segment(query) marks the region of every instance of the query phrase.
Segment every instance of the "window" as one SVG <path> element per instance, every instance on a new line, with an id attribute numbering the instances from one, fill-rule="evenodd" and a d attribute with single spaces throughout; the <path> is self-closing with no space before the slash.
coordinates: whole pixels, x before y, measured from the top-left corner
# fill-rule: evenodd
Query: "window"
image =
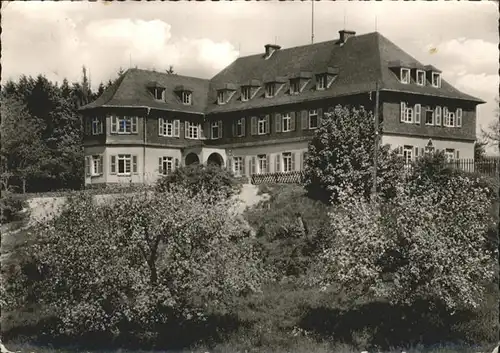
<path id="1" fill-rule="evenodd" d="M 267 84 L 266 85 L 266 97 L 273 97 L 275 93 L 275 87 L 274 83 L 269 83 Z"/>
<path id="2" fill-rule="evenodd" d="M 163 100 L 163 97 L 164 89 L 160 88 L 154 88 L 153 90 L 154 98 L 157 100 Z"/>
<path id="3" fill-rule="evenodd" d="M 411 163 L 413 155 L 413 146 L 404 146 L 403 151 L 403 156 L 405 164 L 407 164 Z"/>
<path id="4" fill-rule="evenodd" d="M 456 113 L 456 125 L 457 127 L 461 127 L 462 125 L 462 108 L 457 108 Z"/>
<path id="5" fill-rule="evenodd" d="M 290 113 L 285 113 L 287 114 L 283 114 L 282 119 L 282 132 L 288 132 L 292 130 L 291 127 L 291 117 Z"/>
<path id="6" fill-rule="evenodd" d="M 453 161 L 455 158 L 455 150 L 453 149 L 445 149 L 445 156 L 448 162 Z"/>
<path id="7" fill-rule="evenodd" d="M 441 75 L 438 73 L 434 73 L 433 71 L 432 76 L 432 86 L 438 88 L 440 87 L 441 83 Z"/>
<path id="8" fill-rule="evenodd" d="M 225 102 L 225 98 L 224 100 L 225 96 L 224 91 L 218 91 L 217 98 L 218 105 L 219 104 L 224 104 Z"/>
<path id="9" fill-rule="evenodd" d="M 88 176 L 98 176 L 103 174 L 103 157 L 100 155 L 93 155 L 91 156 L 86 156 L 85 160 L 86 174 Z"/>
<path id="10" fill-rule="evenodd" d="M 236 123 L 236 136 L 240 137 L 245 135 L 245 118 L 240 118 L 242 119 L 238 119 Z"/>
<path id="11" fill-rule="evenodd" d="M 442 108 L 439 106 L 437 106 L 435 110 L 435 125 L 440 126 L 441 126 Z"/>
<path id="12" fill-rule="evenodd" d="M 425 72 L 421 70 L 417 70 L 416 73 L 416 77 L 417 85 L 421 85 L 421 86 L 425 85 Z"/>
<path id="13" fill-rule="evenodd" d="M 174 124 L 172 120 L 168 120 L 164 118 L 160 118 L 159 121 L 159 136 L 172 137 L 174 134 Z"/>
<path id="14" fill-rule="evenodd" d="M 137 173 L 137 156 L 128 154 L 122 154 L 117 156 L 111 156 L 111 174 L 125 175 L 129 175 L 132 173 Z"/>
<path id="15" fill-rule="evenodd" d="M 299 94 L 300 92 L 300 80 L 298 79 L 294 79 L 290 81 L 290 94 Z"/>
<path id="16" fill-rule="evenodd" d="M 258 166 L 258 173 L 261 174 L 267 173 L 268 164 L 267 161 L 267 155 L 259 155 L 257 156 Z"/>
<path id="17" fill-rule="evenodd" d="M 174 158 L 165 156 L 163 157 L 159 157 L 159 173 L 162 175 L 169 175 L 173 170 L 174 164 L 173 159 Z"/>
<path id="18" fill-rule="evenodd" d="M 429 107 L 428 106 L 426 110 L 425 123 L 427 125 L 434 125 L 434 110 Z"/>
<path id="19" fill-rule="evenodd" d="M 101 118 L 97 117 L 94 117 L 92 120 L 92 135 L 98 135 L 103 133 L 103 124 Z"/>
<path id="20" fill-rule="evenodd" d="M 241 157 L 233 157 L 233 171 L 235 175 L 236 176 L 240 176 L 244 174 L 243 169 L 243 158 Z"/>
<path id="21" fill-rule="evenodd" d="M 455 125 L 455 113 L 451 112 L 447 112 L 447 115 L 445 117 L 445 126 L 450 127 L 454 127 Z"/>
<path id="22" fill-rule="evenodd" d="M 267 132 L 267 121 L 266 117 L 259 117 L 258 122 L 258 133 L 259 135 L 266 134 Z"/>
<path id="23" fill-rule="evenodd" d="M 126 117 L 128 116 L 122 117 L 112 116 L 111 128 L 111 132 L 113 133 L 124 134 L 128 134 L 137 133 L 138 119 L 137 117 Z"/>
<path id="24" fill-rule="evenodd" d="M 218 139 L 222 137 L 222 122 L 220 121 L 213 121 L 215 122 L 211 122 L 211 135 L 212 139 Z"/>
<path id="25" fill-rule="evenodd" d="M 199 124 L 187 121 L 185 123 L 185 138 L 192 139 L 199 139 Z"/>
<path id="26" fill-rule="evenodd" d="M 182 103 L 186 105 L 190 105 L 191 103 L 192 93 L 188 91 L 184 91 L 181 93 Z"/>
<path id="27" fill-rule="evenodd" d="M 310 110 L 309 113 L 309 129 L 314 129 L 318 127 L 318 114 L 317 110 Z"/>
<path id="28" fill-rule="evenodd" d="M 413 121 L 413 116 L 414 110 L 412 107 L 408 107 L 406 103 L 405 102 L 401 102 L 401 114 L 400 121 L 406 123 L 412 123 Z"/>
<path id="29" fill-rule="evenodd" d="M 289 172 L 293 171 L 293 166 L 292 153 L 288 152 L 284 153 L 283 154 L 283 172 Z"/>
<path id="30" fill-rule="evenodd" d="M 426 146 L 425 149 L 425 154 L 430 154 L 434 153 L 434 147 L 432 146 Z"/>
<path id="31" fill-rule="evenodd" d="M 318 75 L 317 78 L 317 89 L 320 90 L 324 90 L 326 88 L 327 84 L 327 76 L 325 75 Z"/>
<path id="32" fill-rule="evenodd" d="M 242 101 L 246 101 L 250 100 L 251 96 L 251 87 L 245 86 L 243 87 L 242 88 L 242 94 L 241 99 Z"/>
<path id="33" fill-rule="evenodd" d="M 407 84 L 410 83 L 410 69 L 405 68 L 401 68 L 400 73 L 400 79 L 401 83 Z"/>

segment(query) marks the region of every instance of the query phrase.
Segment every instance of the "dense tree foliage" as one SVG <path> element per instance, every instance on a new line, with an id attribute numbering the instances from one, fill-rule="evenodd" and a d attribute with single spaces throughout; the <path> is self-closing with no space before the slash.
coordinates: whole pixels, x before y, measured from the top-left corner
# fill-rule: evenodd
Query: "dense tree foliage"
<path id="1" fill-rule="evenodd" d="M 375 131 L 372 113 L 362 108 L 358 109 L 338 106 L 330 113 L 326 113 L 309 146 L 308 154 L 305 165 L 305 185 L 311 197 L 327 202 L 331 200 L 336 201 L 340 192 L 344 190 L 348 181 L 354 193 L 369 198 L 373 183 L 373 162 L 375 139 Z M 394 194 L 394 187 L 401 175 L 402 167 L 402 160 L 398 158 L 395 151 L 389 151 L 389 145 L 379 147 L 377 170 L 377 192 L 386 198 Z"/>

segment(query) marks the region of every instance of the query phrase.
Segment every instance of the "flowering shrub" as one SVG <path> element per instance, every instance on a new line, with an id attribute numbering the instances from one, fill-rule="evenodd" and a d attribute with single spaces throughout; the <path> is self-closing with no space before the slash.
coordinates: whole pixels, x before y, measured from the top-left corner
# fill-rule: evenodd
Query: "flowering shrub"
<path id="1" fill-rule="evenodd" d="M 348 182 L 356 194 L 369 197 L 373 182 L 372 174 L 375 138 L 375 131 L 372 113 L 362 109 L 350 109 L 346 107 L 337 106 L 332 113 L 326 113 L 319 128 L 309 145 L 308 156 L 305 163 L 305 186 L 311 197 L 325 201 L 332 200 L 336 203 L 339 193 L 346 187 Z M 403 165 L 402 159 L 398 158 L 395 151 L 390 152 L 388 145 L 380 147 L 378 152 L 377 185 L 377 190 L 383 197 L 391 197 L 394 193 L 394 186 L 400 178 Z"/>
<path id="2" fill-rule="evenodd" d="M 449 310 L 477 307 L 482 300 L 485 284 L 494 277 L 494 258 L 490 252 L 486 235 L 488 227 L 493 221 L 488 211 L 491 206 L 490 189 L 477 186 L 475 181 L 464 176 L 458 175 L 439 185 L 429 184 L 424 186 L 414 183 L 397 187 L 395 198 L 389 202 L 367 202 L 360 196 L 340 195 L 343 202 L 337 213 L 331 215 L 334 236 L 330 238 L 318 269 L 317 281 L 323 285 L 338 283 L 349 288 L 362 287 L 365 293 L 388 298 L 395 304 L 411 304 L 420 299 L 441 300 Z"/>
<path id="3" fill-rule="evenodd" d="M 38 269 L 36 276 L 23 277 L 30 295 L 25 297 L 25 301 L 35 300 L 44 304 L 44 310 L 59 319 L 58 333 L 74 335 L 91 332 L 104 332 L 119 335 L 134 326 L 153 333 L 156 326 L 178 320 L 186 322 L 203 320 L 212 313 L 227 313 L 238 296 L 259 290 L 264 275 L 254 254 L 251 242 L 242 232 L 238 222 L 229 214 L 232 200 L 219 201 L 206 208 L 207 194 L 202 191 L 194 196 L 186 191 L 174 188 L 168 193 L 143 192 L 133 197 L 118 197 L 110 204 L 97 205 L 89 195 L 82 194 L 69 198 L 61 215 L 38 228 L 38 242 L 28 249 Z"/>

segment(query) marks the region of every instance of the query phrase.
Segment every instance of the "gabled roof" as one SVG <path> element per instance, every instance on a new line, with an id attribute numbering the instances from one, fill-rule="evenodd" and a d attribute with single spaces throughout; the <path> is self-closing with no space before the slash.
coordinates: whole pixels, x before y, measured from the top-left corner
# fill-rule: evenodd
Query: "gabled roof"
<path id="1" fill-rule="evenodd" d="M 401 83 L 393 68 L 395 64 L 411 68 L 433 68 L 418 61 L 382 35 L 376 32 L 351 37 L 344 43 L 334 40 L 290 48 L 276 50 L 271 57 L 267 58 L 261 53 L 239 58 L 216 75 L 210 80 L 137 69 L 130 69 L 95 101 L 83 107 L 82 110 L 100 107 L 121 106 L 136 106 L 199 113 L 215 113 L 273 106 L 374 91 L 378 81 L 380 90 L 405 92 L 471 101 L 477 103 L 484 103 L 484 101 L 461 92 L 442 79 L 440 88 L 432 87 L 429 82 L 424 86 Z M 247 101 L 241 101 L 241 87 L 252 82 L 263 85 L 267 82 L 276 82 L 277 78 L 285 82 L 274 98 L 264 98 L 264 89 L 259 90 L 253 98 Z M 289 95 L 289 80 L 303 72 L 310 72 L 312 77 L 299 95 Z M 339 70 L 336 79 L 330 87 L 324 90 L 316 91 L 314 75 L 326 72 Z M 165 102 L 155 100 L 147 87 L 152 81 L 166 88 Z M 237 90 L 228 103 L 221 105 L 217 105 L 217 90 L 222 88 Z M 189 87 L 192 91 L 192 105 L 183 105 L 175 88 L 179 87 Z"/>
<path id="2" fill-rule="evenodd" d="M 81 108 L 83 110 L 101 107 L 113 107 L 117 106 L 138 107 L 147 107 L 156 109 L 182 111 L 203 114 L 206 106 L 209 81 L 205 79 L 158 72 L 133 68 L 128 70 L 109 88 L 96 100 Z M 192 91 L 192 105 L 184 105 L 181 101 L 178 92 L 179 87 L 182 87 Z M 165 87 L 165 101 L 157 101 L 147 87 L 152 87 L 152 82 L 157 87 Z"/>

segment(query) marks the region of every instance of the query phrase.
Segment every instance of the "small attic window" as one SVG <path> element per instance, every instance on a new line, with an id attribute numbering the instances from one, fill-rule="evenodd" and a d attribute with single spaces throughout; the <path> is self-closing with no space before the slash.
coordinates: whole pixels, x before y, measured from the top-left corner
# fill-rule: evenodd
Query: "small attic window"
<path id="1" fill-rule="evenodd" d="M 241 99 L 242 101 L 246 101 L 250 100 L 251 96 L 251 87 L 249 86 L 243 86 L 241 89 Z"/>
<path id="2" fill-rule="evenodd" d="M 410 69 L 406 68 L 401 68 L 400 71 L 400 79 L 401 83 L 408 84 L 410 83 Z"/>
<path id="3" fill-rule="evenodd" d="M 164 88 L 156 87 L 157 88 L 153 88 L 153 94 L 155 99 L 158 100 L 164 100 L 164 93 L 165 89 Z"/>
<path id="4" fill-rule="evenodd" d="M 416 79 L 417 85 L 425 86 L 425 71 L 421 70 L 417 70 L 416 73 Z"/>
<path id="5" fill-rule="evenodd" d="M 441 74 L 436 72 L 433 72 L 432 75 L 432 86 L 438 88 L 440 88 L 441 84 Z"/>
<path id="6" fill-rule="evenodd" d="M 325 74 L 321 74 L 316 76 L 316 86 L 317 90 L 323 90 L 326 88 L 327 84 L 327 77 Z"/>
<path id="7" fill-rule="evenodd" d="M 273 83 L 267 83 L 266 86 L 266 90 L 265 94 L 267 98 L 271 98 L 272 97 L 275 95 L 275 84 Z"/>
<path id="8" fill-rule="evenodd" d="M 293 79 L 291 80 L 290 81 L 290 94 L 299 94 L 300 92 L 300 80 L 298 79 Z"/>
<path id="9" fill-rule="evenodd" d="M 223 90 L 219 90 L 221 91 L 218 91 L 217 96 L 217 103 L 220 104 L 224 104 L 225 102 L 225 95 Z"/>
<path id="10" fill-rule="evenodd" d="M 188 91 L 182 91 L 181 94 L 182 103 L 186 105 L 191 105 L 192 103 L 192 92 Z"/>

